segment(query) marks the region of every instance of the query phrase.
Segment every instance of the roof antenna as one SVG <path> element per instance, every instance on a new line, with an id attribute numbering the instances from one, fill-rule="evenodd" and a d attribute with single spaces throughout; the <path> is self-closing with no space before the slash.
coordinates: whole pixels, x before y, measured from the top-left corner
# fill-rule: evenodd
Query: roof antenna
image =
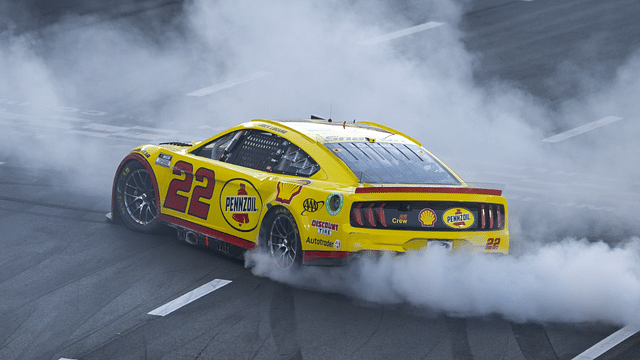
<path id="1" fill-rule="evenodd" d="M 328 122 L 332 122 L 332 102 L 330 105 L 330 115 L 328 121 Z"/>

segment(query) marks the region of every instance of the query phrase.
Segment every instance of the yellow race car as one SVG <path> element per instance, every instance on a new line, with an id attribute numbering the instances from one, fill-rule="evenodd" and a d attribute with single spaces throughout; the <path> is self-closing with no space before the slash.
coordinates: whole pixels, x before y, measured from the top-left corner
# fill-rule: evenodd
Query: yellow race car
<path id="1" fill-rule="evenodd" d="M 349 123 L 314 118 L 303 120 L 254 120 L 232 128 L 204 141 L 138 146 L 119 165 L 114 180 L 110 219 L 123 222 L 134 230 L 155 233 L 163 223 L 178 230 L 178 237 L 190 243 L 206 246 L 237 257 L 247 249 L 264 248 L 278 266 L 286 270 L 295 264 L 314 265 L 338 265 L 358 255 L 391 252 L 421 251 L 432 246 L 440 246 L 452 251 L 475 251 L 507 254 L 509 249 L 507 203 L 500 190 L 471 187 L 441 161 L 410 137 L 387 127 L 369 122 Z"/>

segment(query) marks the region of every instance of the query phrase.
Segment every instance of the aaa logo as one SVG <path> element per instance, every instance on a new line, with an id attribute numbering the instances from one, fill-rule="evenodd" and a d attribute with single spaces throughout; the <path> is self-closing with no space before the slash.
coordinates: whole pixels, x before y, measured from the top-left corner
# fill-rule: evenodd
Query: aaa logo
<path id="1" fill-rule="evenodd" d="M 316 201 L 316 200 L 312 198 L 308 198 L 304 200 L 303 205 L 303 209 L 304 209 L 301 214 L 302 215 L 303 215 L 307 212 L 311 213 L 315 212 L 324 205 L 324 201 Z"/>

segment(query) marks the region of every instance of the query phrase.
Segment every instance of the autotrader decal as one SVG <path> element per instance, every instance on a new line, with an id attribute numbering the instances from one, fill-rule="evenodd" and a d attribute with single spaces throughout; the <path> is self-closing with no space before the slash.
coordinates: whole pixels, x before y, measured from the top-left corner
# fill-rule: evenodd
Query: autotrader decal
<path id="1" fill-rule="evenodd" d="M 262 209 L 262 200 L 256 188 L 247 180 L 237 178 L 230 180 L 226 183 L 221 191 L 220 200 L 221 211 L 225 220 L 230 226 L 239 231 L 246 232 L 254 230 L 257 227 Z"/>
<path id="2" fill-rule="evenodd" d="M 312 238 L 308 237 L 306 241 L 306 243 L 310 244 L 323 246 L 328 247 L 334 247 L 334 242 L 332 241 L 321 239 Z"/>
<path id="3" fill-rule="evenodd" d="M 316 200 L 312 198 L 308 198 L 304 200 L 303 205 L 303 209 L 304 209 L 301 213 L 301 215 L 305 215 L 306 212 L 310 213 L 314 213 L 315 212 L 323 206 L 324 206 L 324 201 L 316 201 Z"/>

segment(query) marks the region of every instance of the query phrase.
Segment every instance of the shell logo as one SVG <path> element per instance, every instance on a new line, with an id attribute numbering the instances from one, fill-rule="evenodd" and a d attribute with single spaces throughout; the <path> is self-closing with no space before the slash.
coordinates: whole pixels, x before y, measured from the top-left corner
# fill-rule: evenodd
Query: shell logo
<path id="1" fill-rule="evenodd" d="M 432 209 L 428 208 L 426 208 L 421 210 L 419 214 L 419 220 L 422 226 L 425 227 L 434 227 L 434 225 L 437 219 L 437 217 L 435 213 Z"/>
<path id="2" fill-rule="evenodd" d="M 452 208 L 444 212 L 443 216 L 443 220 L 446 225 L 452 228 L 457 229 L 466 229 L 470 227 L 474 224 L 475 219 L 473 214 L 468 210 L 464 208 Z"/>
<path id="3" fill-rule="evenodd" d="M 303 185 L 299 184 L 284 182 L 277 182 L 277 190 L 276 201 L 283 204 L 290 205 L 292 199 L 300 193 L 302 189 Z"/>

